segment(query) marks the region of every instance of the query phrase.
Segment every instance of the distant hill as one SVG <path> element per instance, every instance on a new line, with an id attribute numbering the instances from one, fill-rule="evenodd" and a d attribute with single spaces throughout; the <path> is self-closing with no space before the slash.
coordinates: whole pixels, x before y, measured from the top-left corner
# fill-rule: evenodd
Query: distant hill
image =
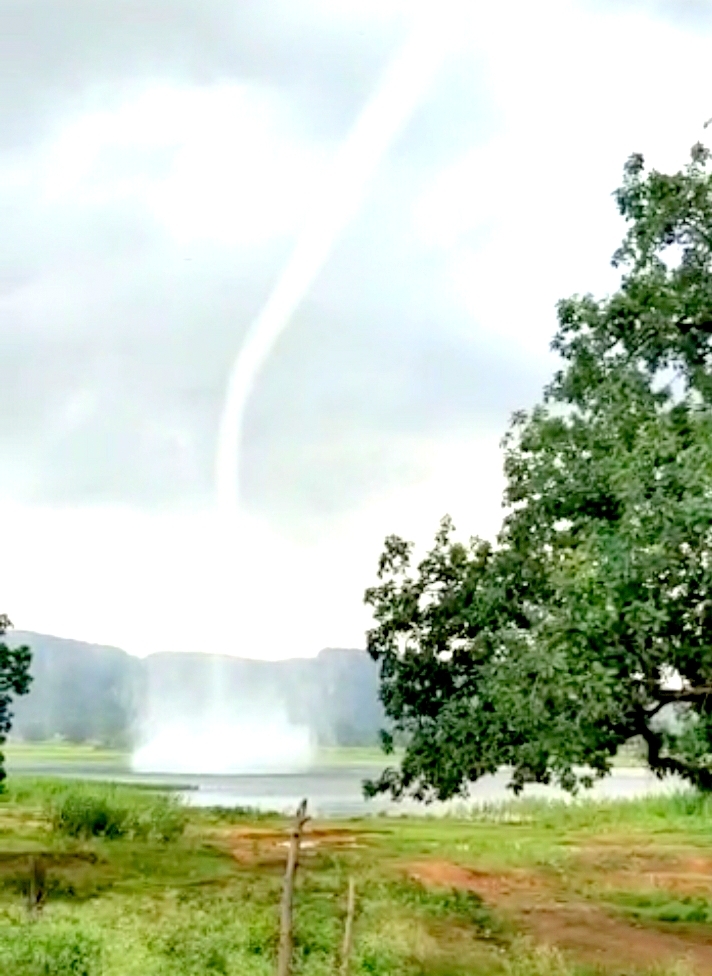
<path id="1" fill-rule="evenodd" d="M 128 748 L 157 713 L 170 713 L 174 720 L 182 715 L 210 714 L 217 706 L 224 712 L 279 706 L 291 722 L 309 727 L 320 745 L 369 745 L 375 743 L 384 717 L 377 695 L 378 679 L 376 666 L 364 651 L 351 649 L 325 649 L 315 658 L 265 662 L 202 653 L 158 653 L 141 660 L 120 649 L 27 632 L 12 631 L 4 638 L 9 645 L 29 644 L 33 653 L 31 693 L 14 702 L 13 738 L 37 741 L 59 736 L 74 742 L 91 741 Z"/>

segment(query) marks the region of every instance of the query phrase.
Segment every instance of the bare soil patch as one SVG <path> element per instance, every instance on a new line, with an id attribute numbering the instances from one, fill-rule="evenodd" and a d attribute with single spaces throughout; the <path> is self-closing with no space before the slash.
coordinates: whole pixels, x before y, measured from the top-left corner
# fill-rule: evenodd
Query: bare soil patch
<path id="1" fill-rule="evenodd" d="M 712 928 L 676 926 L 675 931 L 638 925 L 608 913 L 604 908 L 583 899 L 535 872 L 522 870 L 496 874 L 476 871 L 449 861 L 429 860 L 410 864 L 407 870 L 410 877 L 427 886 L 455 888 L 475 892 L 487 903 L 507 916 L 538 942 L 555 946 L 575 960 L 599 967 L 605 971 L 620 973 L 623 965 L 629 972 L 683 959 L 698 976 L 712 976 Z"/>
<path id="2" fill-rule="evenodd" d="M 231 828 L 224 838 L 233 857 L 240 863 L 254 865 L 265 865 L 284 862 L 289 841 L 289 829 L 279 830 L 267 828 Z M 339 828 L 327 828 L 307 824 L 303 834 L 300 848 L 301 856 L 310 857 L 324 849 L 356 849 L 364 846 L 362 834 L 357 835 L 347 829 Z"/>
<path id="3" fill-rule="evenodd" d="M 479 895 L 484 901 L 509 902 L 523 894 L 528 899 L 541 893 L 546 890 L 544 880 L 531 872 L 515 871 L 499 874 L 482 872 L 459 865 L 453 862 L 440 860 L 428 860 L 409 865 L 408 873 L 411 878 L 427 886 L 453 888 L 472 891 Z"/>
<path id="4" fill-rule="evenodd" d="M 647 891 L 659 889 L 681 896 L 696 895 L 712 898 L 712 859 L 684 849 L 672 849 L 666 853 L 642 849 L 629 849 L 594 846 L 584 849 L 576 859 L 576 866 L 585 881 L 595 881 L 599 887 L 610 890 Z"/>

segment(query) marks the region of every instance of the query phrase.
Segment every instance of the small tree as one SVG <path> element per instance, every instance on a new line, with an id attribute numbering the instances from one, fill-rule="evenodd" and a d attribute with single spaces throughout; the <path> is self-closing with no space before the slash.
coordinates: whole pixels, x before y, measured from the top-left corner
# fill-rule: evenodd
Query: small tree
<path id="1" fill-rule="evenodd" d="M 645 741 L 649 766 L 658 774 L 677 773 L 700 788 L 712 789 L 712 185 L 707 149 L 695 146 L 687 169 L 671 176 L 645 170 L 640 155 L 629 159 L 616 201 L 630 228 L 613 262 L 625 268 L 620 290 L 602 302 L 587 296 L 559 303 L 559 328 L 553 344 L 565 363 L 531 414 L 517 414 L 505 442 L 506 516 L 496 544 L 456 542 L 450 520 L 443 521 L 433 549 L 413 572 L 410 565 L 411 545 L 396 537 L 388 538 L 379 566 L 379 584 L 365 593 L 377 623 L 368 635 L 368 650 L 381 667 L 381 695 L 389 718 L 406 745 L 404 761 L 368 788 L 427 798 L 450 798 L 482 775 L 509 765 L 515 791 L 530 781 L 556 781 L 569 790 L 607 773 L 618 747 L 634 736 Z"/>
<path id="2" fill-rule="evenodd" d="M 12 714 L 9 709 L 13 695 L 23 695 L 27 693 L 32 679 L 29 673 L 31 654 L 29 647 L 23 646 L 16 648 L 9 648 L 4 642 L 0 642 L 0 745 L 4 744 L 11 726 Z M 9 619 L 4 615 L 0 615 L 0 637 L 4 636 L 11 625 Z M 4 756 L 0 752 L 0 785 L 6 776 L 4 768 Z"/>

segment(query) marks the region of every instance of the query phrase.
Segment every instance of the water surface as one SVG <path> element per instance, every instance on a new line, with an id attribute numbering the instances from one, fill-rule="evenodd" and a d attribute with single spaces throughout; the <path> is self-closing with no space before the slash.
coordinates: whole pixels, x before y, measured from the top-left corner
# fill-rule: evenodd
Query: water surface
<path id="1" fill-rule="evenodd" d="M 299 772 L 238 775 L 164 774 L 133 772 L 122 762 L 84 762 L 19 759 L 8 760 L 8 772 L 153 785 L 179 791 L 191 805 L 204 806 L 244 807 L 285 812 L 293 810 L 303 797 L 308 799 L 310 810 L 316 815 L 336 817 L 360 816 L 379 813 L 442 813 L 473 805 L 506 801 L 513 796 L 506 786 L 508 778 L 505 772 L 483 778 L 471 787 L 468 798 L 427 806 L 409 801 L 398 803 L 382 798 L 365 800 L 361 787 L 365 779 L 377 776 L 382 766 L 374 763 L 323 765 Z M 581 795 L 599 798 L 620 799 L 677 790 L 683 785 L 676 779 L 659 780 L 644 767 L 615 768 L 611 775 Z M 567 797 L 564 792 L 553 787 L 534 785 L 525 788 L 524 796 L 556 798 Z"/>

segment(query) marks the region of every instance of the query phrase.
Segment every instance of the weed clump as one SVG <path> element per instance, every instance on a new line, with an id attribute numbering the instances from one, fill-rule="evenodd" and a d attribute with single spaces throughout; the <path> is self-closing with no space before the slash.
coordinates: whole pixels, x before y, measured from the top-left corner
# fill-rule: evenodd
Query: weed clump
<path id="1" fill-rule="evenodd" d="M 533 946 L 524 941 L 512 946 L 505 962 L 505 976 L 576 976 L 582 971 L 577 967 L 572 967 L 564 958 L 560 951 L 553 947 L 547 946 Z"/>
<path id="2" fill-rule="evenodd" d="M 48 926 L 24 923 L 17 925 L 3 925 L 0 929 L 0 972 L 20 976 L 98 976 L 102 971 L 102 955 L 100 942 L 77 927 L 66 925 Z"/>
<path id="3" fill-rule="evenodd" d="M 52 798 L 49 811 L 52 828 L 58 833 L 77 838 L 104 837 L 108 839 L 122 838 L 169 841 L 176 839 L 183 833 L 186 823 L 186 814 L 175 797 L 158 794 L 142 794 L 135 791 L 124 791 L 117 787 L 103 785 L 91 786 L 82 784 L 74 786 Z"/>
<path id="4" fill-rule="evenodd" d="M 274 905 L 275 888 L 271 885 L 266 886 L 259 884 L 238 887 L 239 899 L 204 890 L 185 891 L 178 899 L 179 916 L 165 919 L 164 925 L 150 931 L 145 942 L 154 963 L 156 976 L 262 976 L 272 976 L 277 944 Z M 236 905 L 241 903 L 243 909 L 236 912 Z"/>
<path id="5" fill-rule="evenodd" d="M 451 918 L 474 926 L 481 937 L 489 938 L 501 931 L 501 925 L 477 893 L 454 888 L 430 889 L 416 882 L 406 881 L 388 883 L 387 890 L 388 900 L 431 917 L 444 919 Z"/>
<path id="6" fill-rule="evenodd" d="M 619 892 L 609 897 L 610 901 L 637 919 L 644 921 L 695 923 L 709 924 L 712 920 L 712 906 L 704 896 L 677 895 L 664 891 L 656 891 L 647 893 Z"/>

